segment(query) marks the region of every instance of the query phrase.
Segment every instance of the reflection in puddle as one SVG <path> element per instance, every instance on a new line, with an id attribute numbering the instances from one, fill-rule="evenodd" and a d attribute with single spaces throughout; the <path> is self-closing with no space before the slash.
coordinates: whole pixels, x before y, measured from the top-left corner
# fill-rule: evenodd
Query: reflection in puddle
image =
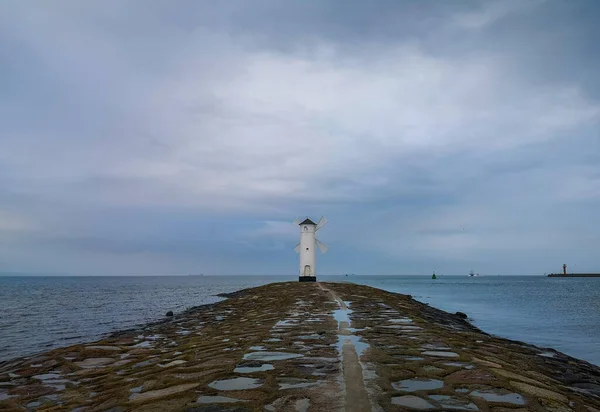
<path id="1" fill-rule="evenodd" d="M 402 324 L 411 323 L 413 322 L 412 319 L 406 318 L 399 318 L 395 319 L 389 319 L 388 322 L 393 323 L 398 323 Z"/>
<path id="2" fill-rule="evenodd" d="M 365 342 L 363 342 L 359 336 L 351 334 L 350 335 L 338 334 L 338 338 L 337 347 L 340 354 L 343 354 L 343 346 L 346 341 L 348 341 L 353 345 L 358 356 L 360 357 L 370 345 Z M 345 302 L 347 309 L 343 309 L 341 308 L 333 311 L 333 317 L 338 323 L 338 330 L 342 330 L 351 332 L 358 329 L 351 328 L 351 320 L 349 316 L 353 311 L 349 309 L 351 302 Z"/>
<path id="3" fill-rule="evenodd" d="M 425 351 L 421 354 L 425 355 L 437 357 L 456 358 L 460 357 L 459 356 L 458 354 L 454 352 L 442 351 Z"/>
<path id="4" fill-rule="evenodd" d="M 304 398 L 296 401 L 295 406 L 296 412 L 307 412 L 309 408 L 310 404 L 310 400 L 306 398 Z"/>
<path id="5" fill-rule="evenodd" d="M 369 348 L 369 344 L 363 342 L 359 336 L 353 335 L 338 335 L 338 339 L 337 346 L 340 354 L 342 352 L 342 348 L 345 341 L 348 340 L 353 344 L 357 354 L 360 357 L 365 351 L 365 350 Z"/>
<path id="6" fill-rule="evenodd" d="M 235 373 L 248 373 L 261 372 L 265 371 L 272 370 L 274 369 L 273 365 L 269 364 L 263 364 L 263 365 L 256 367 L 236 367 L 234 370 Z"/>
<path id="7" fill-rule="evenodd" d="M 292 359 L 304 356 L 302 354 L 283 352 L 274 352 L 263 351 L 259 352 L 254 352 L 248 353 L 244 355 L 243 359 L 248 360 L 273 361 L 280 360 Z"/>
<path id="8" fill-rule="evenodd" d="M 545 357 L 552 358 L 555 356 L 555 353 L 551 352 L 542 352 L 537 355 L 539 356 Z"/>
<path id="9" fill-rule="evenodd" d="M 305 379 L 293 378 L 282 378 L 278 380 L 279 384 L 279 388 L 282 390 L 289 389 L 293 389 L 304 388 L 321 385 L 323 381 L 310 381 Z"/>
<path id="10" fill-rule="evenodd" d="M 440 380 L 423 378 L 416 378 L 414 379 L 409 379 L 393 383 L 392 382 L 392 386 L 397 390 L 407 392 L 411 392 L 423 390 L 433 390 L 442 388 L 444 386 L 444 382 Z"/>
<path id="11" fill-rule="evenodd" d="M 416 396 L 410 395 L 403 396 L 397 397 L 392 397 L 391 402 L 395 405 L 403 406 L 411 409 L 422 410 L 434 409 L 435 407 L 431 404 L 423 399 Z"/>
<path id="12" fill-rule="evenodd" d="M 523 405 L 526 403 L 524 398 L 520 394 L 514 393 L 505 393 L 503 394 L 493 390 L 483 390 L 481 391 L 475 391 L 471 392 L 471 396 L 478 397 L 490 402 L 503 402 L 512 404 L 517 405 Z"/>
<path id="13" fill-rule="evenodd" d="M 421 361 L 425 359 L 423 357 L 413 356 L 394 356 L 394 358 L 401 359 L 408 361 Z"/>
<path id="14" fill-rule="evenodd" d="M 461 367 L 467 369 L 473 369 L 476 367 L 473 365 L 468 363 L 462 362 L 448 362 L 443 364 L 446 366 L 457 367 Z"/>
<path id="15" fill-rule="evenodd" d="M 469 401 L 445 395 L 431 395 L 428 397 L 438 402 L 443 408 L 455 410 L 478 411 L 478 407 L 473 403 L 469 402 Z"/>
<path id="16" fill-rule="evenodd" d="M 233 390 L 239 390 L 254 389 L 259 387 L 263 385 L 263 382 L 259 379 L 250 378 L 242 377 L 238 377 L 240 378 L 235 378 L 223 380 L 218 380 L 211 383 L 208 386 L 214 389 L 226 391 Z"/>
<path id="17" fill-rule="evenodd" d="M 244 400 L 237 399 L 223 396 L 200 396 L 197 400 L 196 402 L 200 404 L 224 403 L 229 403 L 244 402 Z"/>

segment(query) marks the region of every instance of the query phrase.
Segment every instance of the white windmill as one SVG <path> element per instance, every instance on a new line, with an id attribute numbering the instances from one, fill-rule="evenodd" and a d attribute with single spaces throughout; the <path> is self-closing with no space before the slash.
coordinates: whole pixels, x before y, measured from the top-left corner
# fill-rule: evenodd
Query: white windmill
<path id="1" fill-rule="evenodd" d="M 323 217 L 316 223 L 315 223 L 307 217 L 305 220 L 297 219 L 293 222 L 300 226 L 300 241 L 294 249 L 300 256 L 299 282 L 307 282 L 316 281 L 316 248 L 318 247 L 322 253 L 327 253 L 328 247 L 317 239 L 316 239 L 315 235 L 317 231 L 327 224 L 327 219 Z"/>

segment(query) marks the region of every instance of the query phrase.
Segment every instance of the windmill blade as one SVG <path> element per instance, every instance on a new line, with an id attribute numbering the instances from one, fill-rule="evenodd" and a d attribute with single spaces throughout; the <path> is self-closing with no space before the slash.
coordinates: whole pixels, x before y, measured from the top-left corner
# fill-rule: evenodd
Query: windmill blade
<path id="1" fill-rule="evenodd" d="M 323 254 L 327 252 L 328 250 L 328 246 L 323 243 L 317 239 L 314 240 L 316 240 L 316 244 L 319 249 Z"/>
<path id="2" fill-rule="evenodd" d="M 300 243 L 299 243 L 294 247 L 294 251 L 297 253 L 301 252 L 300 251 Z"/>
<path id="3" fill-rule="evenodd" d="M 316 231 L 318 230 L 324 226 L 328 223 L 328 221 L 323 215 L 318 222 L 316 227 L 315 230 Z"/>
<path id="4" fill-rule="evenodd" d="M 301 225 L 299 224 L 303 221 L 302 220 L 301 218 L 296 218 L 293 222 L 294 225 Z"/>

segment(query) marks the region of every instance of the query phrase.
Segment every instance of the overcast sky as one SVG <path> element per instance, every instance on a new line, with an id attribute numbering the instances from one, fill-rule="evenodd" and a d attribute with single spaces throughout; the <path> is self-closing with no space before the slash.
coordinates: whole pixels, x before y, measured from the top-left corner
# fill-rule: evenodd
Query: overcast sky
<path id="1" fill-rule="evenodd" d="M 564 262 L 574 271 L 600 271 L 600 4 L 594 0 L 409 1 L 257 0 L 221 1 L 10 1 L 0 2 L 0 272 L 90 274 L 298 274 L 297 229 L 291 222 L 296 216 L 327 217 L 330 222 L 318 235 L 331 249 L 317 259 L 317 273 L 396 274 L 467 274 L 471 269 L 482 274 L 539 274 L 560 270 Z"/>

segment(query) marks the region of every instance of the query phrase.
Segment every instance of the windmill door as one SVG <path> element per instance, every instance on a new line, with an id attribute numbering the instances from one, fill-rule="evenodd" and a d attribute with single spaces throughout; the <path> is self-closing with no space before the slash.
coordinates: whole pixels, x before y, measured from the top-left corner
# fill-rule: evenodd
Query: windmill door
<path id="1" fill-rule="evenodd" d="M 312 276 L 311 269 L 310 265 L 305 265 L 304 268 L 304 276 Z"/>

